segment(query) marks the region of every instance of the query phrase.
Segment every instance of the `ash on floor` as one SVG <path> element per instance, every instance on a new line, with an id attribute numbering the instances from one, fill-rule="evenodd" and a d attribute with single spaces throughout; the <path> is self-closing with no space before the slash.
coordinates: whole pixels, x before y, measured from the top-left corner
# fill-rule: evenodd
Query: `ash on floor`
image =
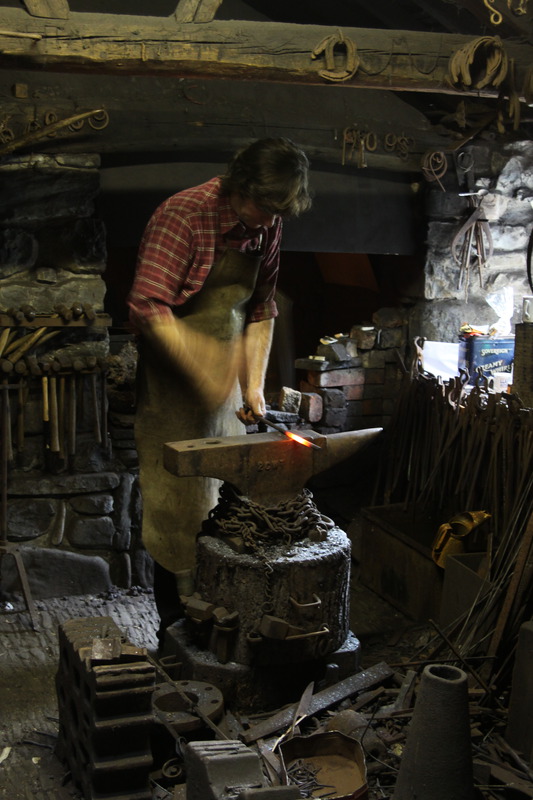
<path id="1" fill-rule="evenodd" d="M 152 592 L 141 589 L 116 589 L 103 595 L 75 596 L 35 601 L 40 625 L 32 631 L 30 618 L 22 601 L 11 613 L 0 613 L 0 799 L 8 800 L 83 800 L 65 766 L 54 753 L 58 730 L 58 707 L 55 680 L 59 662 L 58 626 L 70 618 L 110 616 L 128 641 L 155 654 L 157 646 L 156 631 L 158 621 Z M 361 642 L 361 668 L 365 669 L 384 662 L 398 672 L 396 688 L 378 688 L 374 704 L 388 705 L 398 696 L 405 671 L 424 649 L 432 635 L 430 627 L 409 620 L 358 582 L 355 568 L 351 588 L 351 629 Z M 380 728 L 380 748 L 386 753 L 385 760 L 379 755 L 369 763 L 369 800 L 391 796 L 410 710 L 395 722 L 384 716 Z M 154 786 L 152 800 L 162 800 L 172 795 Z M 177 786 L 174 797 L 184 800 L 187 790 L 184 784 Z M 367 715 L 371 719 L 375 712 L 366 707 Z M 504 797 L 492 793 L 489 797 Z"/>
<path id="2" fill-rule="evenodd" d="M 70 780 L 63 764 L 55 757 L 54 750 L 58 728 L 58 708 L 55 681 L 59 656 L 57 631 L 60 624 L 69 619 L 81 617 L 110 616 L 131 643 L 155 651 L 157 646 L 155 606 L 152 593 L 141 589 L 123 590 L 117 589 L 103 595 L 73 596 L 35 601 L 39 623 L 37 631 L 32 630 L 30 617 L 22 601 L 12 610 L 6 608 L 0 616 L 0 798 L 7 800 L 70 800 L 81 797 Z"/>

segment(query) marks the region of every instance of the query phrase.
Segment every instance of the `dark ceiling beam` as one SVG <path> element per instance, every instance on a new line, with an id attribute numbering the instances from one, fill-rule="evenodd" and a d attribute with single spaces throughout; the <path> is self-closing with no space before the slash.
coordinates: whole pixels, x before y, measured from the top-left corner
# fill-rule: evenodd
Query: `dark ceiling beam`
<path id="1" fill-rule="evenodd" d="M 173 18 L 135 17 L 120 15 L 71 13 L 69 20 L 57 22 L 53 27 L 16 9 L 5 8 L 3 30 L 42 35 L 38 41 L 0 33 L 0 66 L 98 74 L 171 75 L 177 77 L 211 78 L 216 77 L 284 83 L 322 85 L 329 82 L 350 87 L 438 93 L 491 98 L 499 96 L 501 87 L 487 86 L 480 89 L 457 89 L 449 82 L 449 62 L 453 54 L 473 41 L 472 37 L 456 34 L 426 33 L 416 31 L 343 28 L 282 23 L 218 21 L 201 24 L 177 24 Z M 532 46 L 506 41 L 504 45 L 507 57 L 513 60 L 515 85 L 521 89 L 532 60 Z M 327 65 L 327 49 L 318 47 L 325 37 L 342 37 L 344 43 L 331 48 L 335 65 Z M 350 63 L 350 47 L 356 56 Z"/>

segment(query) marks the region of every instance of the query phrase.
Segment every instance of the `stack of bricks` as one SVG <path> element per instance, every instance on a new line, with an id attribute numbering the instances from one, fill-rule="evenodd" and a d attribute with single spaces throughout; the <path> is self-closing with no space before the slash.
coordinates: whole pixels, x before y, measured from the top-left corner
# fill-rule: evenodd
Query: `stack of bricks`
<path id="1" fill-rule="evenodd" d="M 296 370 L 305 370 L 305 378 L 301 380 L 299 386 L 301 397 L 299 412 L 319 433 L 325 434 L 376 427 L 385 427 L 390 419 L 401 384 L 407 346 L 407 333 L 403 309 L 382 308 L 373 315 L 372 324 L 353 326 L 349 334 L 339 334 L 321 339 L 315 355 L 295 360 Z"/>

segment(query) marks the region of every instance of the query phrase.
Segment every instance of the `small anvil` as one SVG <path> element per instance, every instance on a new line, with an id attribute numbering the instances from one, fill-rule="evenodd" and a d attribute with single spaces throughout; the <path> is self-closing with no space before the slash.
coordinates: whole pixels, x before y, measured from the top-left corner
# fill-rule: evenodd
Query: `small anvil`
<path id="1" fill-rule="evenodd" d="M 212 477 L 230 483 L 245 497 L 268 508 L 292 499 L 300 493 L 310 478 L 347 459 L 376 439 L 382 432 L 382 427 L 362 430 L 323 435 L 311 430 L 302 431 L 305 438 L 318 445 L 320 449 L 311 448 L 274 433 L 247 434 L 229 437 L 197 439 L 165 443 L 162 463 L 169 472 L 179 477 Z"/>

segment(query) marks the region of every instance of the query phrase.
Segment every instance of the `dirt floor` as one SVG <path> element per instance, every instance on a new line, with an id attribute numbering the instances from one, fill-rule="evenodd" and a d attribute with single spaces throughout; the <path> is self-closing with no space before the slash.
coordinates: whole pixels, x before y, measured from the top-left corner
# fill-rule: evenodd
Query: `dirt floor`
<path id="1" fill-rule="evenodd" d="M 131 643 L 156 654 L 156 612 L 151 592 L 139 589 L 117 590 L 102 596 L 77 596 L 36 601 L 39 620 L 38 630 L 32 630 L 29 616 L 22 600 L 13 609 L 5 608 L 0 616 L 0 798 L 7 800 L 81 800 L 82 796 L 74 784 L 66 767 L 55 754 L 58 729 L 58 706 L 55 679 L 58 666 L 58 625 L 71 618 L 110 616 Z M 406 737 L 407 725 L 412 715 L 414 681 L 421 667 L 410 667 L 411 662 L 423 664 L 423 657 L 417 662 L 435 633 L 428 626 L 414 623 L 362 585 L 354 567 L 351 594 L 351 628 L 361 643 L 361 671 L 383 662 L 389 664 L 395 676 L 386 683 L 328 710 L 325 719 L 312 719 L 302 724 L 301 733 L 306 735 L 326 723 L 340 711 L 363 714 L 366 729 L 363 741 L 367 757 L 369 800 L 391 798 Z M 154 781 L 151 800 L 186 799 L 186 786 L 182 783 L 170 788 Z M 501 780 L 496 789 L 480 791 L 479 798 L 502 798 L 520 796 L 499 791 Z M 479 756 L 479 742 L 487 736 L 478 715 L 471 724 L 480 727 L 473 740 Z M 498 736 L 504 724 L 498 719 L 492 728 Z M 119 800 L 125 800 L 133 795 L 120 793 Z M 487 773 L 486 786 L 494 779 Z M 328 796 L 320 793 L 302 796 Z M 516 768 L 511 774 L 518 781 Z M 522 770 L 521 780 L 528 781 Z M 501 767 L 501 747 L 498 758 Z"/>

